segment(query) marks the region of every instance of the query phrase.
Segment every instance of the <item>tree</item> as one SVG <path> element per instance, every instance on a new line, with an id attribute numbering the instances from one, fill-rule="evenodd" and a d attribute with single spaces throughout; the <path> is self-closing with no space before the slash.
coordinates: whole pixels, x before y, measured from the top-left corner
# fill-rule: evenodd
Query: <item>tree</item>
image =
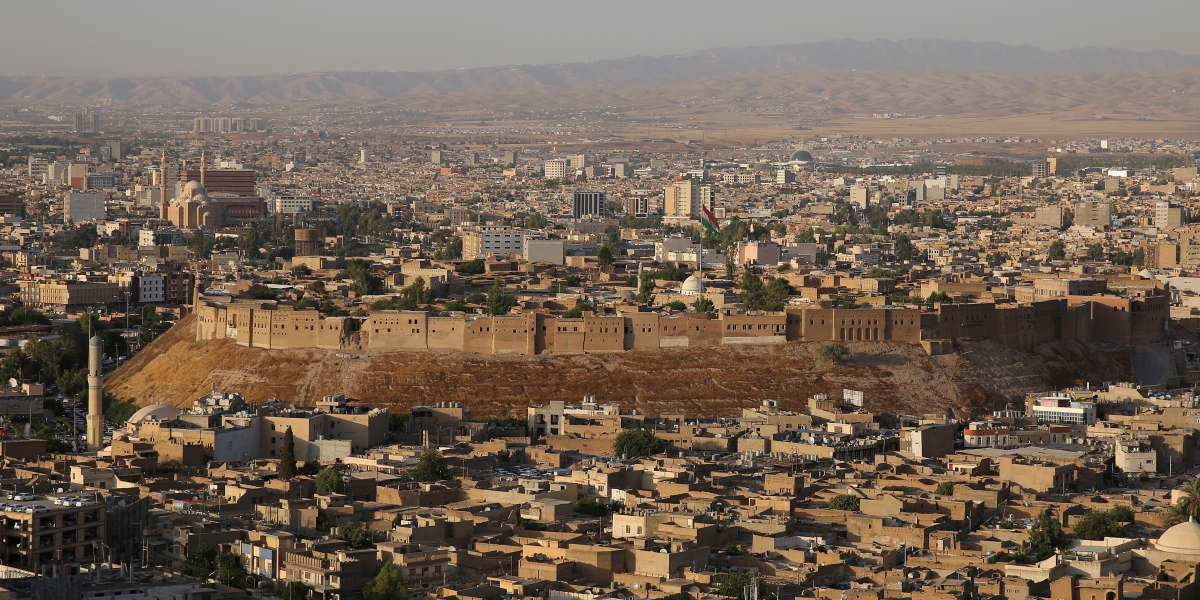
<path id="1" fill-rule="evenodd" d="M 1192 519 L 1200 520 L 1200 480 L 1191 480 L 1180 488 L 1180 495 L 1176 502 L 1168 511 L 1168 524 L 1174 524 Z"/>
<path id="2" fill-rule="evenodd" d="M 594 306 L 586 302 L 578 302 L 575 306 L 563 313 L 562 318 L 582 318 L 585 311 L 594 313 L 595 309 Z"/>
<path id="3" fill-rule="evenodd" d="M 1047 258 L 1052 261 L 1063 260 L 1065 259 L 1065 248 L 1063 242 L 1060 240 L 1056 240 L 1050 244 L 1047 253 Z"/>
<path id="4" fill-rule="evenodd" d="M 370 310 L 373 311 L 396 310 L 396 306 L 390 299 L 382 299 L 374 302 L 370 305 Z"/>
<path id="5" fill-rule="evenodd" d="M 1123 505 L 1118 505 L 1108 511 L 1109 515 L 1117 522 L 1122 523 L 1129 523 L 1134 521 L 1135 516 L 1130 507 Z"/>
<path id="6" fill-rule="evenodd" d="M 339 471 L 331 467 L 326 467 L 316 475 L 316 492 L 319 494 L 325 494 L 340 493 L 344 492 L 344 482 Z"/>
<path id="7" fill-rule="evenodd" d="M 346 541 L 351 548 L 358 549 L 362 549 L 374 547 L 374 545 L 371 532 L 363 528 L 356 525 L 349 525 L 339 529 L 339 536 L 342 540 Z"/>
<path id="8" fill-rule="evenodd" d="M 936 494 L 939 495 L 952 496 L 954 492 L 955 482 L 945 481 L 939 483 L 935 491 Z"/>
<path id="9" fill-rule="evenodd" d="M 573 510 L 578 513 L 596 517 L 602 517 L 608 515 L 611 511 L 609 505 L 597 501 L 596 497 L 592 495 L 584 495 L 577 499 L 573 504 Z"/>
<path id="10" fill-rule="evenodd" d="M 904 261 L 908 261 L 912 259 L 914 249 L 912 244 L 907 235 L 903 234 L 897 237 L 895 244 L 895 253 L 898 260 Z"/>
<path id="11" fill-rule="evenodd" d="M 537 230 L 545 228 L 548 223 L 546 217 L 538 213 L 533 213 L 526 217 L 524 224 L 526 229 Z"/>
<path id="12" fill-rule="evenodd" d="M 241 564 L 239 556 L 230 552 L 222 552 L 216 559 L 216 567 L 214 577 L 217 581 L 232 586 L 244 589 L 248 587 L 253 583 L 253 579 Z"/>
<path id="13" fill-rule="evenodd" d="M 619 457 L 636 458 L 645 457 L 662 452 L 664 444 L 662 440 L 649 431 L 641 429 L 632 429 L 624 431 L 618 435 L 614 443 L 614 454 Z"/>
<path id="14" fill-rule="evenodd" d="M 675 300 L 663 305 L 665 308 L 669 308 L 674 311 L 684 311 L 687 307 L 685 303 L 679 300 Z"/>
<path id="15" fill-rule="evenodd" d="M 613 252 L 607 244 L 600 247 L 597 257 L 598 263 L 603 266 L 612 264 L 614 260 Z"/>
<path id="16" fill-rule="evenodd" d="M 501 281 L 497 279 L 488 293 L 486 297 L 486 303 L 488 314 L 495 316 L 508 314 L 513 307 L 517 305 L 517 300 L 515 296 L 504 293 Z"/>
<path id="17" fill-rule="evenodd" d="M 397 306 L 401 310 L 417 310 L 422 305 L 428 305 L 433 299 L 434 295 L 432 291 L 425 286 L 425 281 L 423 277 L 417 276 L 409 285 L 404 287 L 401 291 L 401 298 Z"/>
<path id="18" fill-rule="evenodd" d="M 1085 514 L 1077 519 L 1073 527 L 1073 532 L 1077 538 L 1087 540 L 1102 540 L 1106 537 L 1121 537 L 1125 535 L 1125 526 L 1118 522 L 1112 511 L 1106 511 L 1088 510 Z"/>
<path id="19" fill-rule="evenodd" d="M 290 479 L 295 477 L 297 468 L 296 463 L 294 438 L 292 428 L 289 426 L 285 432 L 283 438 L 279 470 L 279 479 Z"/>
<path id="20" fill-rule="evenodd" d="M 449 478 L 449 472 L 445 464 L 444 458 L 440 452 L 434 449 L 427 449 L 422 453 L 417 465 L 410 471 L 410 475 L 415 481 L 426 482 L 432 482 L 447 479 Z"/>
<path id="21" fill-rule="evenodd" d="M 301 581 L 290 581 L 285 587 L 282 593 L 283 600 L 306 600 L 309 592 L 309 587 Z"/>
<path id="22" fill-rule="evenodd" d="M 746 571 L 738 573 L 731 573 L 723 576 L 717 586 L 716 591 L 718 595 L 737 598 L 739 600 L 747 600 L 747 593 L 749 586 L 754 585 L 756 581 L 759 588 L 757 597 L 767 597 L 765 586 L 762 582 L 757 579 L 757 573 L 752 571 Z"/>
<path id="23" fill-rule="evenodd" d="M 714 303 L 706 297 L 701 296 L 694 302 L 693 306 L 698 313 L 705 313 L 712 312 L 715 308 Z"/>
<path id="24" fill-rule="evenodd" d="M 1087 252 L 1088 256 L 1093 259 L 1098 261 L 1103 260 L 1105 255 L 1103 243 L 1096 242 L 1088 245 Z"/>
<path id="25" fill-rule="evenodd" d="M 649 304 L 653 297 L 653 292 L 655 285 L 654 272 L 642 272 L 638 277 L 639 281 L 638 288 L 639 288 L 638 297 L 638 302 L 645 304 Z"/>
<path id="26" fill-rule="evenodd" d="M 201 546 L 188 553 L 188 557 L 184 562 L 180 570 L 184 574 L 198 579 L 205 580 L 216 570 L 216 563 L 217 553 L 216 549 L 206 546 Z"/>
<path id="27" fill-rule="evenodd" d="M 827 504 L 827 508 L 846 511 L 855 512 L 860 511 L 860 498 L 850 494 L 839 494 L 830 499 Z"/>
<path id="28" fill-rule="evenodd" d="M 455 271 L 460 274 L 467 275 L 476 275 L 483 274 L 486 269 L 483 259 L 475 259 L 473 260 L 464 262 L 456 266 L 455 267 Z"/>
<path id="29" fill-rule="evenodd" d="M 818 363 L 829 365 L 836 365 L 840 364 L 849 356 L 850 352 L 848 348 L 843 344 L 835 342 L 829 342 L 818 347 L 816 354 Z"/>
<path id="30" fill-rule="evenodd" d="M 1055 554 L 1055 551 L 1063 544 L 1063 535 L 1060 521 L 1054 517 L 1048 509 L 1040 512 L 1029 534 L 1029 539 L 1034 560 L 1038 562 L 1046 559 Z"/>
<path id="31" fill-rule="evenodd" d="M 402 577 L 394 562 L 387 562 L 380 569 L 377 575 L 364 586 L 362 591 L 367 600 L 407 600 L 408 594 L 408 580 Z"/>

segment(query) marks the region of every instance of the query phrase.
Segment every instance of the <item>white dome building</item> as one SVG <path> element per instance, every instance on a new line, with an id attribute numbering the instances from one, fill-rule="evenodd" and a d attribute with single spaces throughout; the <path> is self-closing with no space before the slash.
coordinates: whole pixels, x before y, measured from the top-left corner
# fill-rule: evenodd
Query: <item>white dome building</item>
<path id="1" fill-rule="evenodd" d="M 133 425 L 138 425 L 148 421 L 168 421 L 179 417 L 182 414 L 179 408 L 159 403 L 146 406 L 138 410 L 128 419 L 127 423 Z"/>
<path id="2" fill-rule="evenodd" d="M 697 275 L 693 273 L 682 283 L 680 290 L 680 294 L 684 296 L 701 296 L 704 292 L 704 283 Z"/>
<path id="3" fill-rule="evenodd" d="M 1196 557 L 1200 561 L 1200 524 L 1193 521 L 1186 521 L 1173 526 L 1165 531 L 1160 538 L 1152 543 L 1155 549 L 1164 552 Z"/>

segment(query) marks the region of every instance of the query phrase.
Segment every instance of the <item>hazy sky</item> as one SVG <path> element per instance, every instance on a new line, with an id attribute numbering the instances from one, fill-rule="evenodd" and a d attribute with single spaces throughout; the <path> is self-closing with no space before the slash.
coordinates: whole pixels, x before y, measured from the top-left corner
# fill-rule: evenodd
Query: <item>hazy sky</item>
<path id="1" fill-rule="evenodd" d="M 802 1 L 704 0 L 673 1 L 609 0 L 588 3 L 559 0 L 424 1 L 204 0 L 193 1 L 93 0 L 28 1 L 0 0 L 0 75 L 131 76 L 162 75 L 244 75 L 323 71 L 418 71 L 529 63 L 552 63 L 687 52 L 707 48 L 808 42 L 832 39 L 902 39 L 922 37 L 1035 45 L 1050 50 L 1091 45 L 1200 54 L 1200 0 L 1083 1 L 1025 0 Z"/>

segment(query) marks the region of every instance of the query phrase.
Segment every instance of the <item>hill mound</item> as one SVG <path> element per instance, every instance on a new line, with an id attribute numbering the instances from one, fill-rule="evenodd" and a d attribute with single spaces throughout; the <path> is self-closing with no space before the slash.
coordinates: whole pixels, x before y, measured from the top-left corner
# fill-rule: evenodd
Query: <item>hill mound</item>
<path id="1" fill-rule="evenodd" d="M 492 356 L 447 352 L 392 352 L 348 357 L 331 350 L 268 350 L 241 347 L 227 340 L 194 341 L 194 315 L 183 320 L 114 373 L 105 384 L 106 392 L 142 405 L 159 402 L 184 407 L 214 387 L 223 391 L 243 393 L 250 402 L 274 397 L 308 405 L 326 394 L 344 394 L 365 402 L 390 406 L 394 410 L 441 401 L 458 401 L 471 408 L 475 416 L 523 416 L 526 406 L 556 400 L 576 401 L 589 394 L 604 402 L 616 401 L 649 414 L 678 409 L 700 416 L 733 416 L 765 399 L 777 399 L 783 408 L 800 409 L 812 394 L 827 393 L 837 398 L 844 387 L 865 392 L 867 408 L 884 412 L 967 414 L 1022 395 L 1084 381 L 1114 380 L 1129 372 L 1128 352 L 1102 352 L 1067 342 L 1044 347 L 1042 354 L 1024 354 L 991 342 L 965 343 L 961 354 L 929 357 L 916 345 L 876 342 L 850 343 L 851 357 L 839 366 L 819 366 L 814 359 L 818 343 L 794 343 L 757 347 L 732 346 L 631 352 L 603 355 Z"/>

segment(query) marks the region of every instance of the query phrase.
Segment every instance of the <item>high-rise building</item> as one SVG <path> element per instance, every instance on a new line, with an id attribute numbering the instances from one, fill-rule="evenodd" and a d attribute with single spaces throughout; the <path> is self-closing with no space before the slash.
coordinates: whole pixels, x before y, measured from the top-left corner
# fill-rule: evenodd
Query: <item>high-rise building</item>
<path id="1" fill-rule="evenodd" d="M 362 164 L 366 164 L 370 162 L 370 153 L 369 149 L 365 148 L 360 148 L 359 163 Z"/>
<path id="2" fill-rule="evenodd" d="M 103 221 L 106 217 L 104 193 L 91 193 L 71 192 L 66 195 L 64 206 L 64 218 L 68 221 L 74 223 L 80 223 L 88 221 Z"/>
<path id="3" fill-rule="evenodd" d="M 1032 177 L 1043 178 L 1049 176 L 1049 165 L 1047 161 L 1035 160 L 1031 163 L 1032 169 Z"/>
<path id="4" fill-rule="evenodd" d="M 240 132 L 263 131 L 263 125 L 262 118 L 205 117 L 193 118 L 193 133 L 223 133 Z"/>
<path id="5" fill-rule="evenodd" d="M 479 162 L 479 153 L 474 151 L 468 151 L 464 153 L 464 164 L 471 166 L 477 165 Z"/>
<path id="6" fill-rule="evenodd" d="M 626 213 L 635 217 L 646 217 L 650 211 L 650 195 L 643 190 L 635 190 L 625 201 L 625 207 Z"/>
<path id="7" fill-rule="evenodd" d="M 434 164 L 441 164 L 444 159 L 442 151 L 435 149 L 430 152 L 430 162 Z"/>
<path id="8" fill-rule="evenodd" d="M 1090 226 L 1099 229 L 1104 229 L 1111 225 L 1111 218 L 1112 206 L 1109 201 L 1082 200 L 1076 204 L 1073 225 Z"/>
<path id="9" fill-rule="evenodd" d="M 544 178 L 549 179 L 561 180 L 567 178 L 568 168 L 568 162 L 563 159 L 552 159 L 544 161 Z"/>
<path id="10" fill-rule="evenodd" d="M 204 169 L 202 176 L 200 169 L 186 169 L 181 174 L 181 181 L 185 183 L 191 181 L 201 181 L 207 192 L 222 192 L 234 194 L 240 196 L 255 196 L 256 171 L 252 169 Z"/>
<path id="11" fill-rule="evenodd" d="M 1049 176 L 1053 176 L 1057 175 L 1057 158 L 1053 157 L 1049 157 L 1046 159 L 1047 167 L 1047 171 Z"/>
<path id="12" fill-rule="evenodd" d="M 573 196 L 572 213 L 575 218 L 579 218 L 587 216 L 605 216 L 606 212 L 606 193 L 601 191 L 575 190 Z"/>
<path id="13" fill-rule="evenodd" d="M 1181 227 L 1183 224 L 1183 208 L 1174 206 L 1168 201 L 1155 202 L 1155 210 L 1153 223 L 1154 227 L 1161 229 L 1172 229 Z"/>
<path id="14" fill-rule="evenodd" d="M 708 185 L 702 185 L 690 180 L 677 182 L 664 189 L 663 216 L 674 217 L 682 217 L 696 220 L 700 219 L 702 212 L 701 207 L 712 208 L 712 188 Z"/>
<path id="15" fill-rule="evenodd" d="M 574 170 L 579 170 L 586 167 L 586 155 L 574 155 L 566 157 L 567 165 L 568 168 Z"/>
<path id="16" fill-rule="evenodd" d="M 516 165 L 518 156 L 518 151 L 510 150 L 502 153 L 500 161 L 501 166 L 511 167 Z"/>
<path id="17" fill-rule="evenodd" d="M 947 177 L 948 173 L 948 165 L 940 163 L 933 166 L 933 178 L 943 178 Z"/>

